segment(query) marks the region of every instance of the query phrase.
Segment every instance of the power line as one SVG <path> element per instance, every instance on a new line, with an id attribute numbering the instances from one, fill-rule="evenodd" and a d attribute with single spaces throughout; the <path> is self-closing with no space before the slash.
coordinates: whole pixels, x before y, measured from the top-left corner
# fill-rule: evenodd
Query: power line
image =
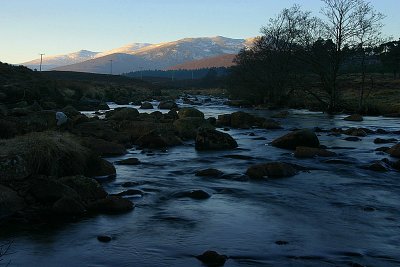
<path id="1" fill-rule="evenodd" d="M 43 55 L 46 55 L 43 53 L 38 54 L 40 55 L 40 71 L 41 73 L 42 63 L 42 59 Z"/>

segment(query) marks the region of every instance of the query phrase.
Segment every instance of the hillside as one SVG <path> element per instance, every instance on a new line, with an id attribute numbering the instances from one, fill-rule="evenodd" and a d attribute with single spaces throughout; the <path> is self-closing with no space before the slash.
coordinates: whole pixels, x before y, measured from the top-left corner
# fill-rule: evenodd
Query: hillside
<path id="1" fill-rule="evenodd" d="M 233 61 L 236 56 L 236 54 L 224 54 L 224 55 L 208 58 L 197 60 L 192 61 L 181 64 L 168 68 L 168 70 L 177 70 L 181 69 L 192 70 L 207 68 L 229 67 L 230 67 L 236 64 Z"/>

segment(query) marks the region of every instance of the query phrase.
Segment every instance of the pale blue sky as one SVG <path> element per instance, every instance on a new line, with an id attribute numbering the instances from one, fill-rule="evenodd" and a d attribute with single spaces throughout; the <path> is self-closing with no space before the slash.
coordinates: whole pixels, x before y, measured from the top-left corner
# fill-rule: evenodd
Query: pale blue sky
<path id="1" fill-rule="evenodd" d="M 40 51 L 47 55 L 64 54 L 84 49 L 95 51 L 103 51 L 118 47 L 134 42 L 143 42 L 156 43 L 175 40 L 187 37 L 214 36 L 219 35 L 234 38 L 246 38 L 258 35 L 260 27 L 285 7 L 289 7 L 296 3 L 318 15 L 322 5 L 320 0 L 143 0 L 0 0 L 0 62 L 19 63 L 37 58 Z M 400 0 L 370 0 L 376 9 L 386 15 L 384 33 L 400 38 Z"/>

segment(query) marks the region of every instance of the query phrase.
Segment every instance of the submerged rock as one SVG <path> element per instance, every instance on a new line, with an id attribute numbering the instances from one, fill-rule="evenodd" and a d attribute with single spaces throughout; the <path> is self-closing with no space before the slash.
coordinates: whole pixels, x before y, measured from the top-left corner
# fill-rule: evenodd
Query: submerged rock
<path id="1" fill-rule="evenodd" d="M 212 267 L 223 266 L 228 258 L 228 256 L 219 254 L 218 252 L 214 251 L 207 251 L 202 254 L 195 257 L 206 265 L 210 267 Z"/>
<path id="2" fill-rule="evenodd" d="M 113 239 L 109 236 L 104 235 L 101 235 L 97 236 L 98 241 L 103 242 L 109 242 Z"/>
<path id="3" fill-rule="evenodd" d="M 175 195 L 173 196 L 179 198 L 183 198 L 185 197 L 194 199 L 199 200 L 207 199 L 211 197 L 211 195 L 203 190 L 188 190 L 190 191 L 186 191 L 173 194 Z"/>
<path id="4" fill-rule="evenodd" d="M 363 121 L 363 117 L 361 115 L 357 114 L 352 114 L 352 115 L 345 117 L 344 120 L 351 121 Z"/>
<path id="5" fill-rule="evenodd" d="M 119 165 L 139 165 L 141 163 L 139 159 L 135 158 L 127 158 L 129 159 L 125 159 L 115 162 L 115 163 Z"/>
<path id="6" fill-rule="evenodd" d="M 298 130 L 287 134 L 279 138 L 274 140 L 272 143 L 273 146 L 281 148 L 294 150 L 299 146 L 317 148 L 319 148 L 320 145 L 319 140 L 315 133 L 309 130 L 305 129 L 303 130 Z"/>
<path id="7" fill-rule="evenodd" d="M 233 149 L 237 147 L 237 143 L 229 134 L 220 132 L 216 130 L 210 129 L 202 128 L 198 130 L 198 132 L 196 138 L 195 146 L 196 150 L 216 150 Z"/>
<path id="8" fill-rule="evenodd" d="M 255 179 L 261 179 L 265 177 L 272 178 L 276 178 L 289 177 L 293 176 L 297 174 L 297 170 L 291 165 L 286 163 L 278 162 L 268 162 L 270 163 L 259 164 L 251 166 L 247 169 L 246 173 L 250 178 Z"/>
<path id="9" fill-rule="evenodd" d="M 398 140 L 394 138 L 386 139 L 376 138 L 374 141 L 375 144 L 383 144 L 392 143 L 396 143 Z"/>
<path id="10" fill-rule="evenodd" d="M 300 158 L 312 158 L 316 156 L 323 157 L 332 157 L 338 155 L 334 152 L 328 151 L 329 150 L 319 148 L 315 148 L 299 146 L 300 147 L 296 147 L 296 149 L 294 153 L 294 156 Z"/>

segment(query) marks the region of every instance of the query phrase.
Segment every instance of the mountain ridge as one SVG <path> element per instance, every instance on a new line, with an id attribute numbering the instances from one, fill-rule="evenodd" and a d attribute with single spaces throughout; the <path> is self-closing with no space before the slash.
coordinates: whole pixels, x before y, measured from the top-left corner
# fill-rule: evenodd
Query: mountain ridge
<path id="1" fill-rule="evenodd" d="M 65 55 L 60 55 L 53 57 L 44 57 L 42 68 L 44 70 L 75 71 L 108 74 L 118 74 L 145 69 L 166 69 L 189 62 L 210 58 L 217 58 L 222 55 L 229 54 L 236 54 L 242 49 L 251 45 L 254 38 L 240 39 L 236 39 L 220 36 L 202 37 L 185 38 L 169 42 L 164 42 L 156 44 L 144 43 L 133 43 L 117 48 L 101 52 L 95 52 L 83 50 Z M 34 63 L 38 64 L 38 59 L 22 64 L 28 66 Z M 79 56 L 81 51 L 86 51 L 81 58 Z M 57 65 L 57 58 L 60 64 Z"/>

